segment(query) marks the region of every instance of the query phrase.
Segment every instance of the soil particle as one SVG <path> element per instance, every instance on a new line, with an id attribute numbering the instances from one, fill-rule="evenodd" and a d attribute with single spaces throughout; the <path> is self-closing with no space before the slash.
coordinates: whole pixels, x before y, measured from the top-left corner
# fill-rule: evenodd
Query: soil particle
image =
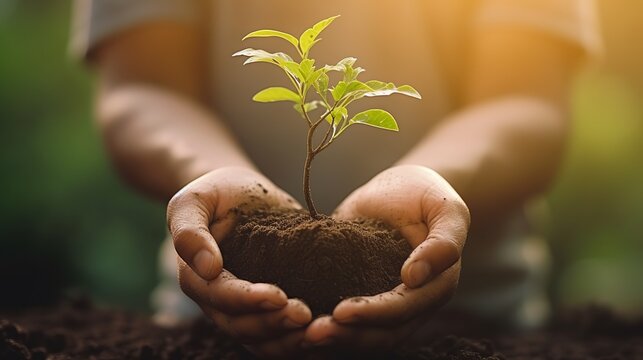
<path id="1" fill-rule="evenodd" d="M 276 284 L 291 298 L 299 298 L 308 304 L 314 316 L 331 313 L 334 307 L 343 299 L 355 296 L 370 296 L 390 290 L 401 283 L 400 270 L 412 249 L 408 243 L 398 232 L 378 223 L 366 220 L 357 222 L 339 221 L 323 215 L 312 219 L 306 211 L 280 209 L 276 210 L 257 209 L 249 212 L 240 211 L 237 224 L 232 233 L 220 243 L 225 268 L 238 277 L 249 281 Z"/>
<path id="2" fill-rule="evenodd" d="M 257 184 L 260 189 L 262 189 L 262 191 L 264 194 L 268 194 L 268 190 L 262 185 L 264 184 L 258 183 Z"/>

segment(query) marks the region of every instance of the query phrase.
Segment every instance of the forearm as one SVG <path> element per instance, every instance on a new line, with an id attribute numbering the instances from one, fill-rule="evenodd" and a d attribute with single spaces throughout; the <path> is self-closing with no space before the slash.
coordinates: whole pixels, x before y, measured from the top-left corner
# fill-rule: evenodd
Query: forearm
<path id="1" fill-rule="evenodd" d="M 528 198 L 544 190 L 554 177 L 561 158 L 568 129 L 561 110 L 545 101 L 527 97 L 505 97 L 479 104 L 451 116 L 443 121 L 440 126 L 425 138 L 408 154 L 400 160 L 399 164 L 418 164 L 432 168 L 446 178 L 468 204 L 474 219 L 495 220 L 503 214 L 521 204 Z"/>
<path id="2" fill-rule="evenodd" d="M 124 179 L 143 192 L 165 201 L 190 181 L 212 170 L 226 166 L 253 167 L 224 125 L 213 114 L 189 99 L 157 87 L 138 85 L 127 85 L 103 91 L 98 96 L 97 116 L 100 128 L 111 159 Z"/>

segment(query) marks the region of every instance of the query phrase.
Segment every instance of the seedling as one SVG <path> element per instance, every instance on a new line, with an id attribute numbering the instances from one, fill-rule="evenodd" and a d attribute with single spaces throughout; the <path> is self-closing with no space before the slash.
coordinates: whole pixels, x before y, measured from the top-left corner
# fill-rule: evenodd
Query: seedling
<path id="1" fill-rule="evenodd" d="M 349 117 L 348 106 L 354 102 L 366 97 L 388 96 L 396 93 L 420 99 L 420 94 L 412 87 L 408 85 L 396 86 L 395 84 L 374 80 L 363 82 L 356 78 L 365 70 L 360 67 L 354 67 L 357 58 L 351 57 L 344 58 L 335 65 L 325 65 L 317 70 L 315 60 L 309 57 L 310 50 L 320 40 L 319 34 L 340 15 L 320 21 L 302 33 L 299 38 L 281 31 L 264 29 L 251 32 L 242 39 L 272 37 L 283 39 L 295 48 L 301 61 L 297 62 L 284 52 L 270 53 L 264 50 L 248 48 L 237 52 L 232 56 L 244 56 L 248 57 L 244 64 L 264 62 L 276 65 L 284 71 L 293 88 L 277 87 L 270 87 L 258 92 L 252 99 L 258 102 L 269 102 L 288 101 L 294 103 L 294 108 L 308 124 L 307 143 L 307 154 L 304 166 L 303 189 L 306 203 L 311 217 L 316 217 L 318 213 L 312 200 L 310 186 L 310 170 L 313 159 L 353 124 L 362 124 L 386 130 L 399 131 L 396 119 L 388 112 L 381 109 L 371 109 L 357 113 L 353 117 Z M 329 125 L 319 143 L 313 145 L 315 133 L 323 122 Z M 329 73 L 335 71 L 344 76 L 333 86 L 329 88 Z M 323 111 L 319 117 L 312 118 L 311 113 L 319 109 Z M 308 96 L 312 89 L 316 93 L 317 99 L 309 100 Z"/>

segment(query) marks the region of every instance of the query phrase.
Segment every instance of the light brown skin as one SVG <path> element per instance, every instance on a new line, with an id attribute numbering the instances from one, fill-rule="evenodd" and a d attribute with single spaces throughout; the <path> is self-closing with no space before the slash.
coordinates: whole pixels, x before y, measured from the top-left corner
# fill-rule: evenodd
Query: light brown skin
<path id="1" fill-rule="evenodd" d="M 560 162 L 569 126 L 566 114 L 567 96 L 579 51 L 560 40 L 526 30 L 499 28 L 479 32 L 473 40 L 463 108 L 447 117 L 394 167 L 386 170 L 352 193 L 338 208 L 335 216 L 347 219 L 364 216 L 382 219 L 398 227 L 415 248 L 401 270 L 403 284 L 392 292 L 370 298 L 371 302 L 341 302 L 331 316 L 311 320 L 310 310 L 272 285 L 243 282 L 222 269 L 223 260 L 215 242 L 225 236 L 226 226 L 209 227 L 214 218 L 247 199 L 240 189 L 258 182 L 271 189 L 264 199 L 268 204 L 294 206 L 287 195 L 258 172 L 217 116 L 202 105 L 206 98 L 204 38 L 197 28 L 182 24 L 159 22 L 138 26 L 106 42 L 92 55 L 101 77 L 97 100 L 98 122 L 113 162 L 126 180 L 141 191 L 168 202 L 168 222 L 179 257 L 179 275 L 182 288 L 221 327 L 244 342 L 253 352 L 266 357 L 293 355 L 308 347 L 349 344 L 358 348 L 389 347 L 400 343 L 422 323 L 432 312 L 447 301 L 457 286 L 461 262 L 460 257 L 469 226 L 469 209 L 478 226 L 492 225 L 531 196 L 542 192 L 553 179 Z M 234 183 L 227 179 L 241 179 Z"/>

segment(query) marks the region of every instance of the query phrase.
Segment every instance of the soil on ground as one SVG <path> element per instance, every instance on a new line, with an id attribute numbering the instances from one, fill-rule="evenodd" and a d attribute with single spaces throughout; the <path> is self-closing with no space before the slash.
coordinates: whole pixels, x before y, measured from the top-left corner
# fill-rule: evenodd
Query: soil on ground
<path id="1" fill-rule="evenodd" d="M 254 359 L 251 354 L 205 319 L 199 319 L 181 326 L 166 328 L 157 327 L 147 317 L 117 310 L 97 307 L 83 299 L 76 299 L 48 309 L 34 309 L 18 314 L 0 316 L 0 359 L 7 360 L 49 359 L 54 360 L 83 359 L 160 359 L 167 360 L 190 359 Z M 565 313 L 554 320 L 549 328 L 532 332 L 501 331 L 476 322 L 473 318 L 449 316 L 437 317 L 434 321 L 435 335 L 426 338 L 420 347 L 403 349 L 388 353 L 378 353 L 378 359 L 435 359 L 442 360 L 465 359 L 473 360 L 514 359 L 643 359 L 643 319 L 627 321 L 616 317 L 605 308 L 591 307 L 584 309 Z M 324 354 L 334 359 L 365 358 L 337 350 L 329 350 Z M 447 334 L 440 332 L 446 322 L 451 330 L 457 324 L 461 329 Z"/>
<path id="2" fill-rule="evenodd" d="M 272 283 L 284 290 L 289 297 L 302 299 L 310 308 L 314 316 L 331 313 L 335 306 L 344 298 L 377 294 L 391 290 L 401 283 L 400 271 L 412 248 L 399 232 L 373 220 L 353 221 L 339 221 L 323 215 L 313 219 L 306 211 L 281 209 L 275 210 L 256 209 L 248 212 L 240 212 L 237 224 L 231 234 L 219 244 L 224 258 L 224 267 L 239 278 L 253 282 Z"/>

